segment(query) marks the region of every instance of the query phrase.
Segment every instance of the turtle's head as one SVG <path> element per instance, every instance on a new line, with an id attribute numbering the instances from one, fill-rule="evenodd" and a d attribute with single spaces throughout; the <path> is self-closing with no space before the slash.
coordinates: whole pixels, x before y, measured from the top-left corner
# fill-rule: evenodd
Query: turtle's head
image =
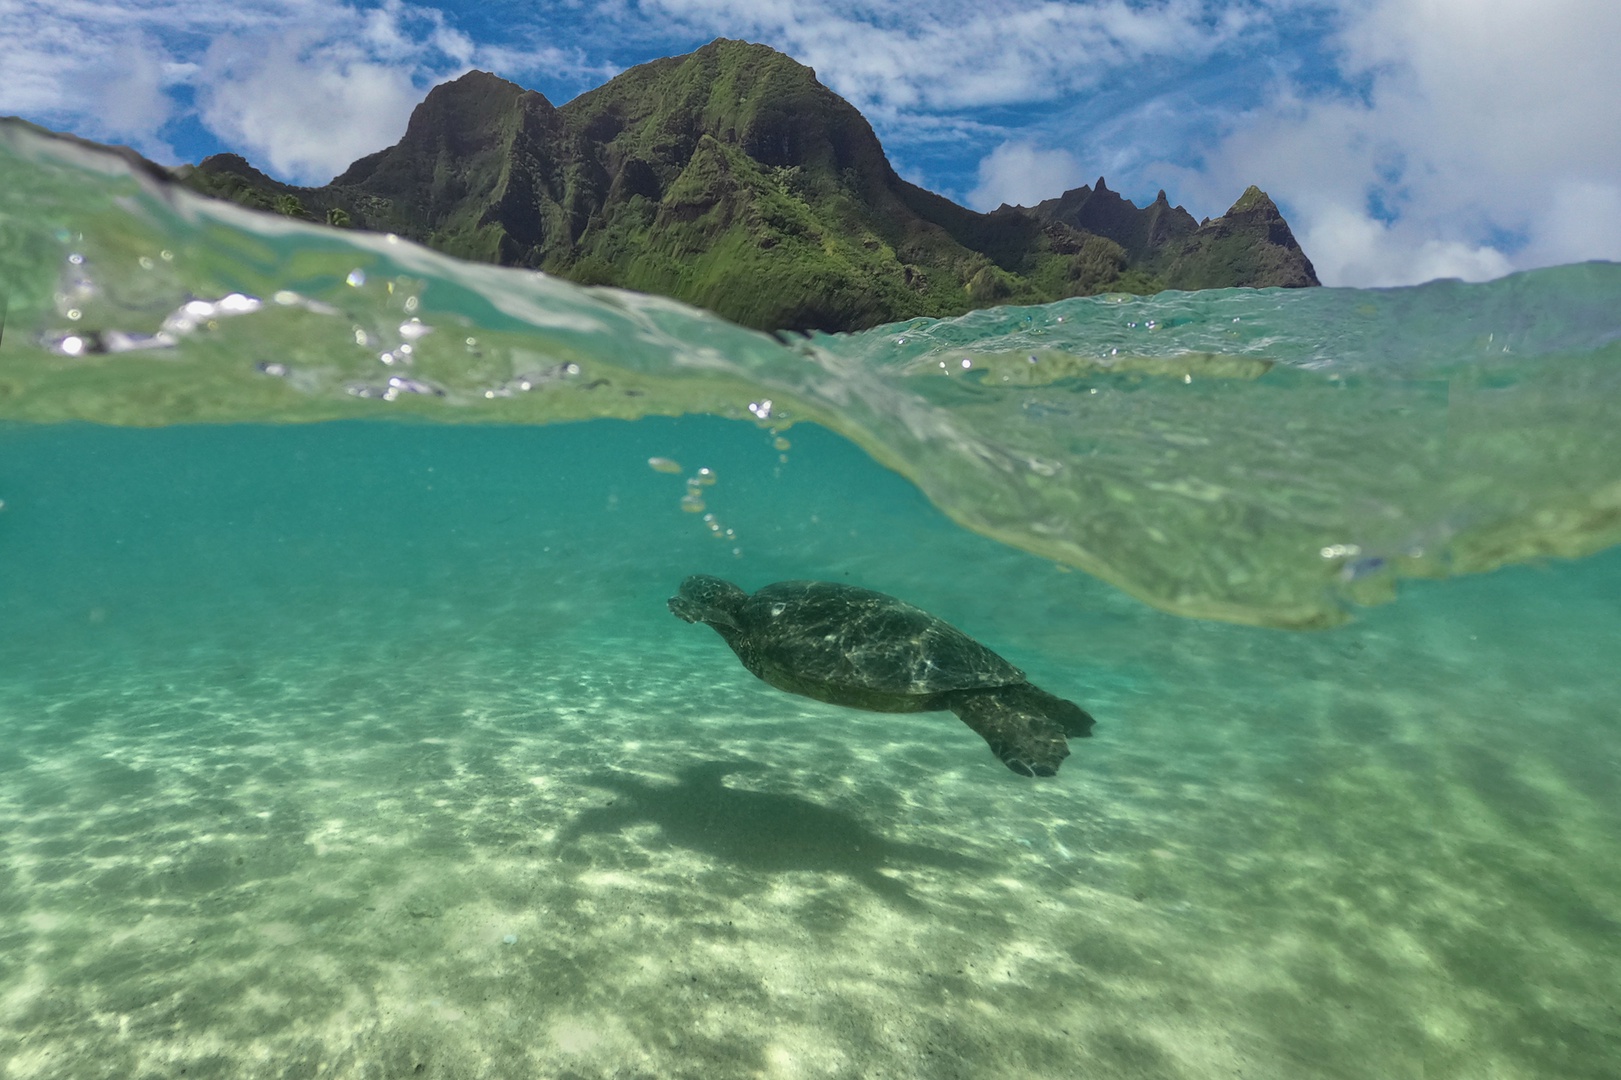
<path id="1" fill-rule="evenodd" d="M 719 630 L 723 628 L 739 629 L 738 621 L 742 607 L 748 596 L 741 588 L 723 579 L 706 575 L 692 575 L 682 582 L 676 595 L 669 599 L 668 605 L 672 613 L 687 622 L 703 622 Z"/>

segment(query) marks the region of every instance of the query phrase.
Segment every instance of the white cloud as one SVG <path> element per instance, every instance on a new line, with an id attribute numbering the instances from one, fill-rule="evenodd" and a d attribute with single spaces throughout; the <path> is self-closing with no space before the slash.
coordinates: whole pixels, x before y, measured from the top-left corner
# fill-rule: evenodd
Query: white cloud
<path id="1" fill-rule="evenodd" d="M 1229 193 L 1255 181 L 1281 199 L 1325 283 L 1373 286 L 1452 275 L 1476 280 L 1523 268 L 1596 257 L 1621 260 L 1621 132 L 1614 120 L 1621 80 L 1612 52 L 1621 38 L 1621 5 L 1608 0 L 1343 0 L 1336 58 L 1342 73 L 1366 93 L 1311 93 L 1281 79 L 1262 108 L 1232 120 L 1199 169 L 1164 165 L 1202 194 Z"/>
<path id="2" fill-rule="evenodd" d="M 1499 277 L 1513 268 L 1505 255 L 1494 248 L 1424 237 L 1416 229 L 1393 226 L 1377 220 L 1361 210 L 1343 206 L 1330 206 L 1318 209 L 1297 238 L 1313 260 L 1320 279 L 1329 284 L 1353 282 L 1382 285 L 1408 285 L 1445 277 L 1476 281 Z"/>
<path id="3" fill-rule="evenodd" d="M 979 162 L 978 184 L 968 197 L 970 206 L 982 210 L 991 210 L 1002 204 L 1032 206 L 1045 199 L 1054 197 L 1083 183 L 1084 166 L 1069 151 L 1040 149 L 1032 143 L 1008 141 L 1002 144 Z"/>
<path id="4" fill-rule="evenodd" d="M 17 114 L 91 138 L 126 141 L 147 152 L 161 154 L 168 149 L 158 134 L 175 109 L 168 89 L 185 78 L 185 66 L 176 64 L 142 16 L 138 0 L 126 8 L 113 4 L 68 0 L 55 4 L 0 0 L 0 73 L 0 115 Z"/>
<path id="5" fill-rule="evenodd" d="M 93 118 L 93 133 L 133 130 L 154 135 L 171 109 L 168 96 L 168 88 L 184 77 L 184 68 L 165 62 L 149 40 L 142 36 L 133 36 L 117 48 L 128 60 L 122 65 L 90 68 L 81 74 L 81 86 L 99 107 Z"/>
<path id="6" fill-rule="evenodd" d="M 612 70 L 587 64 L 580 52 L 515 39 L 495 48 L 478 45 L 435 9 L 392 0 L 366 8 L 322 0 L 261 0 L 246 6 L 201 0 L 0 0 L 0 114 L 16 113 L 102 141 L 124 142 L 162 161 L 175 161 L 162 130 L 188 112 L 176 90 L 190 87 L 199 119 L 223 140 L 285 180 L 323 183 L 357 157 L 388 145 L 402 134 L 409 112 L 431 85 L 480 65 L 517 77 L 536 70 L 607 75 Z"/>
<path id="7" fill-rule="evenodd" d="M 1248 24 L 1250 6 L 1203 0 L 1084 0 L 939 0 L 922 6 L 911 0 L 852 0 L 832 4 L 815 0 L 643 0 L 637 12 L 704 35 L 744 36 L 770 44 L 815 68 L 821 81 L 863 110 L 944 110 L 1051 100 L 1098 84 L 1114 70 L 1151 56 L 1205 56 L 1225 45 Z"/>
<path id="8" fill-rule="evenodd" d="M 366 20 L 359 34 L 339 35 L 331 22 L 300 25 L 274 35 L 250 33 L 220 37 L 207 49 L 197 81 L 200 118 L 213 131 L 275 175 L 307 182 L 326 182 L 357 158 L 397 140 L 423 92 L 416 79 L 426 70 L 434 75 L 460 74 L 424 65 L 423 47 L 404 37 L 396 19 L 382 27 L 376 17 Z M 394 63 L 383 60 L 385 53 L 399 58 Z"/>
<path id="9" fill-rule="evenodd" d="M 1538 202 L 1529 231 L 1531 240 L 1523 254 L 1525 261 L 1533 265 L 1549 265 L 1597 259 L 1621 260 L 1621 182 L 1604 183 L 1585 180 L 1566 180 L 1556 184 L 1552 192 Z"/>

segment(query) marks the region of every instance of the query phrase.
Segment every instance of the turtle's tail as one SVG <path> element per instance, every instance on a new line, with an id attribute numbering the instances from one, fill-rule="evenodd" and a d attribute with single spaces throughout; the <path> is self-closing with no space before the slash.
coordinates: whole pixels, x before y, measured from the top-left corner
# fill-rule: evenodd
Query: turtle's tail
<path id="1" fill-rule="evenodd" d="M 968 726 L 986 740 L 997 757 L 1013 771 L 1026 776 L 1053 776 L 1069 753 L 1067 737 L 1089 737 L 1094 719 L 1078 706 L 1026 683 L 987 689 L 960 692 L 949 697 L 947 704 Z"/>

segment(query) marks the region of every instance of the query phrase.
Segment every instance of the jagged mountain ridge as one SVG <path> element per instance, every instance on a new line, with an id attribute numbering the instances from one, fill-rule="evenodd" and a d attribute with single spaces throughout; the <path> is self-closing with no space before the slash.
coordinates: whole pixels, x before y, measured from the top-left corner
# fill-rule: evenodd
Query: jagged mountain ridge
<path id="1" fill-rule="evenodd" d="M 302 189 L 277 182 L 235 155 L 216 155 L 183 175 L 192 188 L 262 208 L 399 234 L 461 257 L 541 269 L 587 284 L 611 284 L 675 297 L 761 329 L 858 329 L 915 316 L 946 316 L 997 303 L 1038 303 L 1101 291 L 1318 284 L 1312 268 L 1271 199 L 1252 186 L 1225 216 L 1201 224 L 1162 197 L 1140 210 L 1098 182 L 1037 205 L 976 213 L 898 177 L 864 116 L 817 81 L 812 70 L 765 46 L 720 39 L 690 54 L 639 65 L 562 106 L 494 75 L 476 71 L 434 88 L 415 111 L 400 143 L 357 161 L 326 186 Z"/>

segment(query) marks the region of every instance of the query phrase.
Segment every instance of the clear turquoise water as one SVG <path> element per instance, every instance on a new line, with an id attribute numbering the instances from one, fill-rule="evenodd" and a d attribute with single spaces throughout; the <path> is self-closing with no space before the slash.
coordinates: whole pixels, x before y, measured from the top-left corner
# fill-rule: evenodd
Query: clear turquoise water
<path id="1" fill-rule="evenodd" d="M 0 1074 L 9 1077 L 1398 1077 L 1611 1078 L 1621 1057 L 1621 769 L 1615 666 L 1621 657 L 1621 548 L 1570 560 L 1536 553 L 1602 535 L 1614 472 L 1602 471 L 1610 353 L 1595 298 L 1612 285 L 1601 269 L 1487 286 L 1280 301 L 1258 293 L 1136 303 L 1206 334 L 1218 303 L 1274 325 L 1233 354 L 1275 356 L 1288 369 L 1181 399 L 1150 375 L 1072 376 L 1028 393 L 895 374 L 918 359 L 897 338 L 964 338 L 986 372 L 1088 307 L 904 328 L 816 344 L 820 358 L 654 306 L 603 334 L 602 298 L 479 278 L 474 295 L 529 319 L 505 328 L 465 297 L 432 307 L 461 271 L 413 253 L 425 320 L 483 319 L 468 335 L 565 356 L 619 389 L 638 371 L 676 378 L 635 386 L 660 401 L 712 398 L 720 415 L 457 425 L 483 398 L 440 357 L 446 398 L 384 402 L 346 395 L 341 339 L 394 300 L 287 267 L 354 263 L 366 250 L 291 237 L 255 273 L 318 297 L 362 296 L 355 310 L 157 350 L 66 358 L 50 336 L 92 318 L 150 333 L 181 300 L 112 264 L 169 228 L 179 263 L 250 243 L 241 222 L 176 224 L 99 174 L 27 206 L 41 222 L 107 198 L 109 234 L 38 235 L 18 211 L 39 163 L 16 166 L 0 223 L 10 303 L 0 378 Z M 1042 454 L 1145 494 L 1169 474 L 1130 472 L 1130 424 L 1195 440 L 1292 403 L 1329 449 L 1296 451 L 1290 475 L 1226 471 L 1227 500 L 1286 530 L 1342 506 L 1467 562 L 1473 524 L 1504 521 L 1505 569 L 1401 586 L 1399 599 L 1313 633 L 1170 615 L 1082 572 L 988 536 L 1011 511 L 954 451 Z M 847 580 L 898 594 L 960 625 L 1099 718 L 1054 782 L 1017 778 L 949 714 L 885 717 L 776 693 L 748 675 L 713 634 L 670 617 L 663 600 L 693 571 L 758 585 L 791 576 Z M 1470 366 L 1474 334 L 1415 381 L 1415 357 L 1378 374 L 1379 333 L 1348 330 L 1367 305 L 1420 338 L 1461 305 L 1516 323 L 1530 360 Z M 1428 420 L 1477 431 L 1495 414 L 1501 484 L 1398 477 L 1392 459 L 1423 454 Z M 1144 515 L 1138 547 L 1169 543 L 1190 580 L 1260 571 L 1218 513 L 1205 554 L 1190 517 Z M 1381 459 L 1397 488 L 1347 490 L 1334 433 L 1404 430 L 1419 432 Z M 1309 353 L 1354 338 L 1343 365 L 1379 407 L 1356 415 L 1316 396 Z M 62 315 L 63 253 L 101 243 L 80 321 Z M 1025 483 L 1062 537 L 1103 536 L 1064 509 L 1090 489 Z M 1578 479 L 1555 513 L 1516 485 L 1552 464 Z M 782 391 L 812 422 L 773 432 L 741 407 Z M 1008 418 L 1100 398 L 1106 410 L 1022 429 Z M 207 408 L 240 410 L 228 423 L 174 422 L 189 385 Z M 1332 565 L 1336 604 L 1385 572 Z M 254 369 L 270 355 L 318 375 L 295 387 Z M 713 469 L 705 517 L 681 507 L 697 468 Z M 1305 475 L 1304 500 L 1246 498 Z M 334 403 L 372 418 L 291 423 Z M 1097 454 L 1053 443 L 1052 432 L 1090 431 Z M 1212 352 L 1168 337 L 1167 356 Z"/>

